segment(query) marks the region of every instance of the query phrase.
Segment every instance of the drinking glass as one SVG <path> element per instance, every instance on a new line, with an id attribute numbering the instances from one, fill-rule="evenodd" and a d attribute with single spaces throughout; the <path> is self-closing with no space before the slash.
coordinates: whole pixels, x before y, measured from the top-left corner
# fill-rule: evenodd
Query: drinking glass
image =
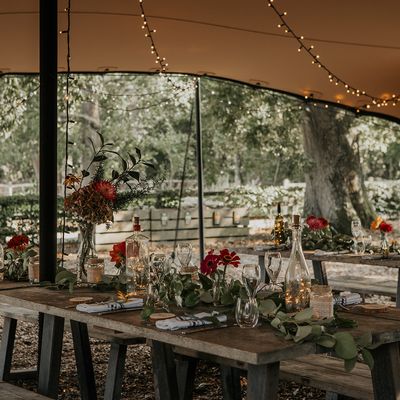
<path id="1" fill-rule="evenodd" d="M 270 279 L 270 283 L 268 287 L 270 291 L 277 292 L 282 292 L 282 288 L 277 284 L 277 280 L 282 266 L 282 258 L 280 252 L 265 252 L 265 268 L 269 278 Z"/>
<path id="2" fill-rule="evenodd" d="M 259 285 L 261 280 L 261 270 L 259 264 L 244 264 L 242 271 L 242 281 L 246 289 L 247 294 L 251 298 L 255 298 L 257 291 Z"/>
<path id="3" fill-rule="evenodd" d="M 189 273 L 193 272 L 193 268 L 189 267 L 192 256 L 192 246 L 189 242 L 185 242 L 183 243 L 179 243 L 176 248 L 176 254 L 179 261 L 181 265 L 181 272 L 184 273 Z"/>
<path id="4" fill-rule="evenodd" d="M 259 317 L 259 310 L 258 305 L 256 299 L 252 297 L 243 299 L 239 297 L 237 300 L 235 310 L 235 318 L 238 325 L 242 328 L 253 328 L 257 325 Z"/>
<path id="5" fill-rule="evenodd" d="M 363 242 L 362 238 L 363 234 L 363 229 L 361 223 L 359 219 L 356 219 L 351 221 L 351 231 L 353 238 L 353 252 L 356 254 L 363 253 L 363 251 L 365 251 Z"/>

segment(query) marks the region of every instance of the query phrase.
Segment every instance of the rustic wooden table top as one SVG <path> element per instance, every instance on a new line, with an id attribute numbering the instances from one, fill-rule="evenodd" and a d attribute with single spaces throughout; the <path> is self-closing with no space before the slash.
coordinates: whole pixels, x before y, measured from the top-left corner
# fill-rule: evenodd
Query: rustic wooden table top
<path id="1" fill-rule="evenodd" d="M 372 255 L 368 254 L 360 255 L 351 253 L 339 254 L 315 254 L 316 251 L 304 250 L 304 255 L 306 259 L 314 261 L 331 262 L 378 266 L 382 266 L 392 268 L 400 268 L 400 255 L 396 254 L 391 254 L 389 258 L 385 259 L 378 255 Z M 268 251 L 274 251 L 269 248 L 251 247 L 239 247 L 230 249 L 233 250 L 240 254 L 244 254 L 262 256 Z M 283 258 L 290 258 L 290 250 L 280 251 Z"/>
<path id="2" fill-rule="evenodd" d="M 131 311 L 102 315 L 83 313 L 71 307 L 70 298 L 80 296 L 89 296 L 98 299 L 104 300 L 105 293 L 83 288 L 75 290 L 72 295 L 67 291 L 51 290 L 47 288 L 29 287 L 30 288 L 0 291 L 0 301 L 40 312 L 49 314 L 137 336 L 208 354 L 255 365 L 264 364 L 293 358 L 317 352 L 317 346 L 313 343 L 295 344 L 276 335 L 276 331 L 266 325 L 253 329 L 242 329 L 236 326 L 226 328 L 196 332 L 186 335 L 180 332 L 160 331 L 152 325 L 144 323 L 140 317 L 140 311 Z M 384 343 L 400 341 L 400 312 L 395 309 L 391 309 L 385 313 L 370 315 L 362 315 L 346 312 L 346 317 L 354 319 L 358 322 L 358 328 L 352 329 L 351 333 L 357 336 L 367 332 L 373 332 L 375 340 Z"/>

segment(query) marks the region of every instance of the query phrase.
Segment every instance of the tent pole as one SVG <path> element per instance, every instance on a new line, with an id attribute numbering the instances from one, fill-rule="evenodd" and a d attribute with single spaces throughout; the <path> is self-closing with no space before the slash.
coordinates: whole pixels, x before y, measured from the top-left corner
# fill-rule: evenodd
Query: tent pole
<path id="1" fill-rule="evenodd" d="M 203 165 L 202 142 L 201 112 L 201 99 L 200 78 L 197 78 L 196 93 L 196 139 L 197 161 L 197 170 L 198 192 L 198 207 L 199 229 L 199 238 L 200 260 L 204 259 L 205 252 L 204 229 L 203 196 L 204 198 L 203 187 Z"/>
<path id="2" fill-rule="evenodd" d="M 40 200 L 39 204 L 40 210 L 40 280 L 54 282 L 57 258 L 57 57 L 58 25 L 57 20 L 58 0 L 40 0 L 40 158 Z"/>

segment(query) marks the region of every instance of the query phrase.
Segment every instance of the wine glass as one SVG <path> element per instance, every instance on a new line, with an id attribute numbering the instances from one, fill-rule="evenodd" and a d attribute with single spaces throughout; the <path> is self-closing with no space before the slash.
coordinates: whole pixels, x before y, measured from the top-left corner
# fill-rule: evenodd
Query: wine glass
<path id="1" fill-rule="evenodd" d="M 187 242 L 183 242 L 185 243 L 180 243 L 177 245 L 176 252 L 177 257 L 181 265 L 181 272 L 184 273 L 191 273 L 192 271 L 189 266 L 192 256 L 192 245 Z"/>
<path id="2" fill-rule="evenodd" d="M 274 292 L 282 292 L 282 288 L 277 284 L 277 280 L 281 270 L 282 262 L 281 252 L 265 252 L 265 268 L 271 283 L 270 282 L 269 289 Z"/>
<path id="3" fill-rule="evenodd" d="M 239 297 L 236 304 L 235 311 L 235 317 L 236 321 L 240 328 L 253 328 L 257 325 L 259 317 L 259 311 L 258 304 L 256 299 L 252 297 L 243 299 Z"/>
<path id="4" fill-rule="evenodd" d="M 257 291 L 259 285 L 261 280 L 261 270 L 259 264 L 244 264 L 242 271 L 242 281 L 246 289 L 247 294 L 251 298 L 255 298 Z"/>

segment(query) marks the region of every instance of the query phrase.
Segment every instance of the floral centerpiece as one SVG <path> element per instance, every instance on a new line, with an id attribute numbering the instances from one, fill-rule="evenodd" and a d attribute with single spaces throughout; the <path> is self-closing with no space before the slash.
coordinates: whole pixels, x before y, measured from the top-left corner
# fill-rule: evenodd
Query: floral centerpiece
<path id="1" fill-rule="evenodd" d="M 234 252 L 230 252 L 226 248 L 221 250 L 218 255 L 214 250 L 210 250 L 203 260 L 201 260 L 200 271 L 202 275 L 211 278 L 212 284 L 212 299 L 215 304 L 230 304 L 234 302 L 234 293 L 241 289 L 237 281 L 231 280 L 229 285 L 227 282 L 226 277 L 227 266 L 231 266 L 237 268 L 240 264 L 240 257 Z M 205 278 L 202 279 L 203 287 L 208 287 L 207 283 L 205 283 Z"/>
<path id="2" fill-rule="evenodd" d="M 388 241 L 387 234 L 392 232 L 393 230 L 393 226 L 385 221 L 382 217 L 378 216 L 371 224 L 371 229 L 375 231 L 379 230 L 381 235 L 381 251 L 382 255 L 384 258 L 388 258 L 389 254 L 390 246 Z"/>
<path id="3" fill-rule="evenodd" d="M 349 250 L 353 244 L 352 238 L 346 235 L 338 233 L 334 227 L 330 224 L 328 220 L 322 217 L 318 217 L 311 215 L 306 218 L 302 234 L 303 247 L 307 250 L 314 250 L 318 249 L 328 251 L 334 251 Z"/>
<path id="4" fill-rule="evenodd" d="M 94 237 L 94 231 L 96 224 L 105 223 L 110 224 L 113 220 L 113 214 L 132 201 L 148 193 L 154 186 L 154 181 L 143 176 L 143 167 L 155 168 L 151 163 L 142 159 L 140 150 L 136 148 L 135 155 L 130 154 L 128 159 L 123 158 L 119 153 L 111 149 L 112 143 L 106 143 L 102 134 L 98 132 L 101 144 L 98 148 L 91 139 L 93 156 L 87 167 L 78 173 L 67 175 L 64 183 L 69 192 L 65 199 L 65 210 L 73 215 L 79 226 L 81 242 L 78 253 L 77 270 L 77 277 L 80 282 L 85 275 L 85 263 L 89 257 L 95 256 Z M 111 156 L 117 156 L 121 164 L 121 170 L 111 170 L 111 176 L 106 178 L 104 164 Z"/>
<path id="5" fill-rule="evenodd" d="M 34 248 L 34 244 L 31 244 L 28 237 L 23 234 L 13 236 L 7 243 L 7 247 L 5 249 L 5 263 L 4 261 L 5 269 L 5 277 L 10 280 L 21 281 L 27 280 L 28 276 L 28 266 L 29 258 L 35 256 L 37 253 Z"/>

